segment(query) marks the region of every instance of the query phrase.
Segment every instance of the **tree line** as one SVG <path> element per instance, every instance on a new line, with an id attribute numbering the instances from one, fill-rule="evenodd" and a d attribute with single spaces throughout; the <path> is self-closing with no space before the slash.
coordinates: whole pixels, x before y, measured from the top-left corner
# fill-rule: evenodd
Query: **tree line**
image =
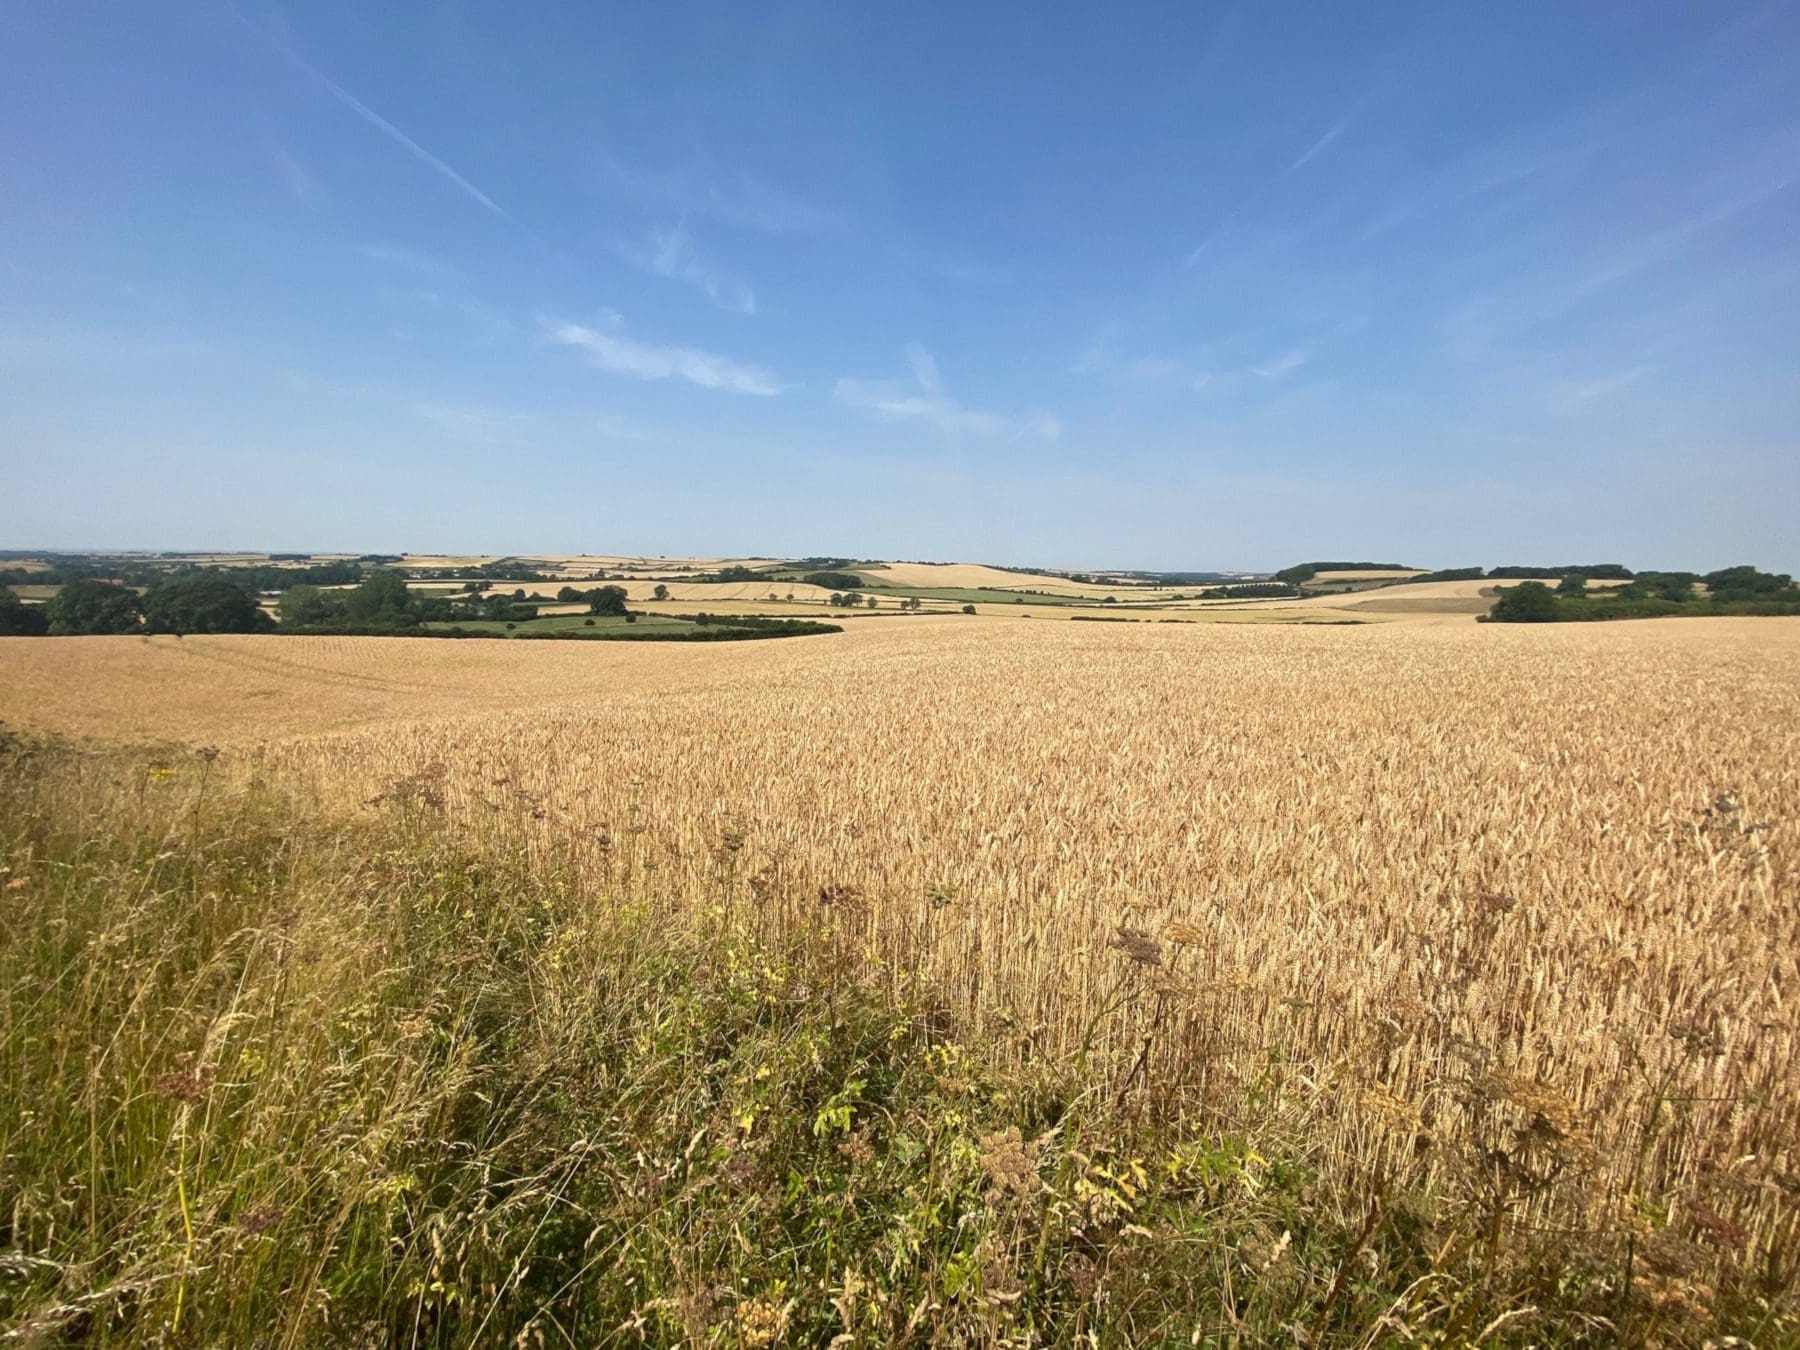
<path id="1" fill-rule="evenodd" d="M 27 604 L 11 590 L 0 586 L 0 636 L 251 633 L 276 631 L 276 625 L 259 603 L 248 578 L 240 579 L 232 570 L 166 573 L 142 592 L 113 580 L 83 577 L 63 584 L 57 595 L 41 606 Z M 520 622 L 538 618 L 539 610 L 520 589 L 510 595 L 434 595 L 411 589 L 400 572 L 384 569 L 368 572 L 356 585 L 330 589 L 306 582 L 286 587 L 280 597 L 281 632 L 399 633 L 420 630 L 424 624 L 464 620 Z M 558 600 L 585 603 L 591 615 L 628 616 L 625 587 L 610 585 L 579 590 L 564 586 Z"/>
<path id="2" fill-rule="evenodd" d="M 1636 573 L 1625 586 L 1592 593 L 1587 586 L 1593 575 L 1574 570 L 1562 575 L 1554 589 L 1540 580 L 1528 579 L 1503 590 L 1484 622 L 1521 623 L 1591 621 L 1661 617 L 1745 615 L 1800 615 L 1800 589 L 1789 575 L 1763 572 L 1751 565 L 1738 565 L 1703 574 L 1681 571 Z"/>
<path id="3" fill-rule="evenodd" d="M 113 581 L 85 578 L 69 582 L 41 608 L 27 605 L 9 589 L 0 589 L 0 636 L 62 636 L 146 633 L 239 633 L 272 631 L 275 625 L 248 590 L 216 573 L 195 573 L 165 577 L 140 595 L 136 590 Z"/>
<path id="4" fill-rule="evenodd" d="M 171 565 L 148 559 L 107 559 L 51 557 L 46 568 L 28 569 L 18 567 L 0 568 L 0 586 L 33 585 L 66 585 L 85 580 L 108 581 L 128 586 L 150 588 L 171 579 L 201 575 L 222 576 L 253 592 L 284 589 L 301 584 L 331 586 L 356 584 L 365 574 L 364 560 L 338 560 L 301 567 L 262 565 L 223 567 L 189 563 Z"/>

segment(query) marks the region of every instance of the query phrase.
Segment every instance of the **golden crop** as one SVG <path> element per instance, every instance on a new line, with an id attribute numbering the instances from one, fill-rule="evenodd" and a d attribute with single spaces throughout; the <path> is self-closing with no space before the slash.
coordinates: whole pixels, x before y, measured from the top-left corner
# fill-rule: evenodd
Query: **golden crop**
<path id="1" fill-rule="evenodd" d="M 1083 1057 L 1105 1090 L 1217 1121 L 1271 1094 L 1288 1104 L 1321 1167 L 1388 1178 L 1586 1229 L 1700 1216 L 1741 1249 L 1792 1250 L 1800 1170 L 1796 992 L 1800 985 L 1800 624 L 1766 618 L 1506 628 L 1453 625 L 1305 628 L 946 621 L 867 623 L 840 637 L 692 648 L 278 638 L 0 645 L 9 684 L 62 704 L 127 722 L 140 737 L 157 721 L 123 682 L 135 662 L 156 689 L 188 681 L 178 734 L 235 746 L 225 760 L 331 809 L 397 809 L 438 814 L 462 834 L 569 859 L 613 890 L 671 910 L 725 905 L 782 926 L 830 922 L 1020 1056 Z M 368 723 L 347 732 L 258 739 L 269 709 L 282 732 Z M 83 683 L 81 654 L 92 651 L 115 684 Z M 6 694 L 0 717 L 26 721 L 21 700 Z"/>

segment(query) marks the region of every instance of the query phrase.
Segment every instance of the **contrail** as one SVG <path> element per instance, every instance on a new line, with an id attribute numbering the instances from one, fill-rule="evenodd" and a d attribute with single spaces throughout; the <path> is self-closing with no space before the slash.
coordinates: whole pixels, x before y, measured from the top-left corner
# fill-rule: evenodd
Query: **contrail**
<path id="1" fill-rule="evenodd" d="M 504 219 L 513 219 L 507 211 L 448 164 L 426 149 L 400 129 L 295 53 L 289 51 L 285 54 L 302 71 L 353 112 L 404 148 L 416 158 L 442 175 L 487 210 Z"/>

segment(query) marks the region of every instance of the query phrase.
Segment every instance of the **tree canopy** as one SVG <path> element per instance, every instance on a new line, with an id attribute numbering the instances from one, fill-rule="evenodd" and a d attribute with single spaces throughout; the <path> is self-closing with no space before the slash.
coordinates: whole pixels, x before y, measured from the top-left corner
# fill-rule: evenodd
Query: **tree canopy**
<path id="1" fill-rule="evenodd" d="M 1554 622 L 1557 616 L 1556 597 L 1549 587 L 1538 581 L 1525 581 L 1518 585 L 1503 589 L 1489 616 L 1492 622 Z"/>
<path id="2" fill-rule="evenodd" d="M 0 587 L 0 636 L 42 636 L 49 632 L 49 618 L 43 609 L 26 603 L 10 589 Z"/>
<path id="3" fill-rule="evenodd" d="M 138 629 L 143 603 L 134 591 L 115 583 L 94 579 L 81 579 L 65 585 L 46 607 L 51 635 L 96 635 L 130 633 Z"/>
<path id="4" fill-rule="evenodd" d="M 151 633 L 245 633 L 269 630 L 273 624 L 248 591 L 220 573 L 197 573 L 170 578 L 154 586 L 143 599 L 145 625 Z"/>
<path id="5" fill-rule="evenodd" d="M 380 570 L 369 574 L 362 583 L 348 593 L 344 605 L 344 615 L 354 623 L 367 625 L 404 626 L 416 621 L 411 613 L 413 597 L 403 576 L 396 571 Z"/>

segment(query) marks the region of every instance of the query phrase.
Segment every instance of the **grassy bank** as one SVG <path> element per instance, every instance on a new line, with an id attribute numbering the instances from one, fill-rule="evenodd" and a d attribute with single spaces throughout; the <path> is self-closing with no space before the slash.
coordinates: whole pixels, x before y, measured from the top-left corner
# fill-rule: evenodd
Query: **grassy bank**
<path id="1" fill-rule="evenodd" d="M 1227 1113 L 1186 1105 L 1143 1072 L 1150 1046 L 1020 1063 L 968 1037 L 905 963 L 873 959 L 862 896 L 826 887 L 798 908 L 766 905 L 727 834 L 713 853 L 713 901 L 674 913 L 653 904 L 622 837 L 616 867 L 576 870 L 545 849 L 470 846 L 441 827 L 429 778 L 388 784 L 355 819 L 325 819 L 263 785 L 236 786 L 210 753 L 161 760 L 0 743 L 0 881 L 8 932 L 0 959 L 0 1326 L 21 1343 L 743 1345 L 1276 1343 L 1347 1344 L 1695 1343 L 1729 1331 L 1769 1345 L 1793 1335 L 1790 1254 L 1725 1262 L 1733 1234 L 1675 1230 L 1652 1200 L 1611 1234 L 1542 1230 L 1516 1220 L 1534 1192 L 1583 1166 L 1581 1124 L 1528 1084 L 1488 1084 L 1507 1147 L 1468 1147 L 1458 1186 L 1410 1187 L 1404 1169 L 1346 1176 L 1317 1142 L 1303 1065 L 1271 1045 L 1246 1061 L 1244 1091 Z M 1154 937 L 1123 928 L 1099 949 L 1115 991 L 1094 1019 L 1158 1009 L 1180 981 L 1176 962 Z"/>

